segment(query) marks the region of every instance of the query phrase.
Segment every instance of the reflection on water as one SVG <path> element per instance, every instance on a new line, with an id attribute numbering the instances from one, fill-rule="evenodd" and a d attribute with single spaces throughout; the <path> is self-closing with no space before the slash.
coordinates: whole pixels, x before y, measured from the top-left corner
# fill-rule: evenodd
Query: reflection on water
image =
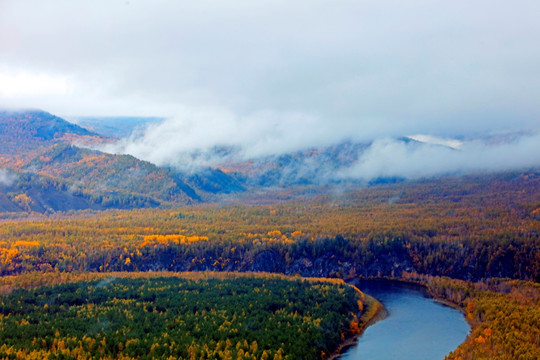
<path id="1" fill-rule="evenodd" d="M 385 359 L 400 360 L 441 360 L 464 341 L 470 329 L 464 318 L 463 314 L 456 310 L 440 304 L 431 299 L 425 297 L 421 290 L 394 283 L 370 281 L 360 283 L 359 288 L 366 293 L 373 296 L 383 303 L 389 313 L 387 318 L 370 326 L 358 340 L 358 344 L 350 349 L 339 358 L 343 360 L 381 360 Z"/>

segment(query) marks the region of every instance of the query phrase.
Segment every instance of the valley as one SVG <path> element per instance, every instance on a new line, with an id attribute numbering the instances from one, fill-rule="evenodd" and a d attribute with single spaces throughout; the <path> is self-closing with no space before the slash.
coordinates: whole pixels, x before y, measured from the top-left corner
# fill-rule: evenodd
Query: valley
<path id="1" fill-rule="evenodd" d="M 536 360 L 540 359 L 540 46 L 540 1 L 300 1 L 142 1 L 138 0 L 54 1 L 0 0 L 0 360 Z"/>
<path id="2" fill-rule="evenodd" d="M 537 319 L 540 297 L 540 171 L 536 168 L 409 179 L 379 178 L 366 182 L 326 177 L 353 165 L 367 145 L 349 143 L 244 162 L 222 162 L 219 166 L 198 168 L 196 173 L 150 163 L 131 156 L 102 152 L 97 147 L 113 140 L 67 122 L 48 113 L 33 111 L 24 113 L 1 112 L 2 137 L 11 139 L 0 144 L 0 292 L 4 345 L 0 345 L 0 357 L 9 358 L 85 358 L 213 358 L 328 359 L 339 345 L 362 331 L 378 311 L 376 305 L 358 307 L 356 293 L 344 283 L 356 284 L 362 279 L 395 280 L 420 285 L 433 297 L 463 311 L 472 333 L 446 358 L 456 360 L 484 358 L 499 359 L 533 359 L 539 348 Z M 159 291 L 196 287 L 199 295 L 205 289 L 222 289 L 227 295 L 242 290 L 256 297 L 255 289 L 274 284 L 276 288 L 265 295 L 276 296 L 287 281 L 302 288 L 306 277 L 340 288 L 326 291 L 320 301 L 287 306 L 323 309 L 327 301 L 342 301 L 347 310 L 335 316 L 331 326 L 305 328 L 311 322 L 324 321 L 324 315 L 311 315 L 295 328 L 287 319 L 267 332 L 299 331 L 298 344 L 282 339 L 275 344 L 265 343 L 269 333 L 246 332 L 224 333 L 223 338 L 209 338 L 203 333 L 173 341 L 160 339 L 157 333 L 147 338 L 129 333 L 132 325 L 126 325 L 120 337 L 120 322 L 115 321 L 119 303 L 144 304 L 139 320 L 167 323 L 164 317 L 172 305 L 135 299 L 146 285 L 162 298 L 173 296 Z M 9 338 L 52 311 L 51 304 L 39 303 L 44 295 L 67 299 L 66 306 L 58 305 L 58 336 L 51 330 L 35 329 L 34 339 Z M 75 311 L 97 311 L 107 324 L 88 317 L 78 330 L 65 324 Z M 234 310 L 239 297 L 233 296 L 218 303 Z M 189 329 L 211 320 L 192 317 Z M 320 295 L 296 295 L 300 302 Z M 99 302 L 87 294 L 101 290 Z M 143 338 L 142 344 L 128 343 L 132 337 Z M 102 288 L 98 284 L 106 279 L 115 279 Z M 259 300 L 251 298 L 245 303 L 256 304 Z M 276 316 L 275 312 L 257 317 Z"/>

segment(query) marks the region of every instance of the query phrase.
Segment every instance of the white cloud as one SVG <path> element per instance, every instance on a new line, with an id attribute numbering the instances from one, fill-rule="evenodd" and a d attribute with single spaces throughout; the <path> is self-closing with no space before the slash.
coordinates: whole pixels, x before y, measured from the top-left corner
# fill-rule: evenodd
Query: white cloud
<path id="1" fill-rule="evenodd" d="M 376 140 L 362 155 L 356 164 L 352 167 L 343 171 L 340 176 L 344 178 L 351 178 L 369 180 L 380 177 L 400 177 L 412 179 L 448 174 L 490 171 L 513 170 L 540 166 L 540 133 L 520 137 L 514 141 L 493 143 L 491 144 L 478 140 L 463 142 L 458 150 L 449 147 L 425 143 L 397 141 L 389 138 Z"/>
<path id="2" fill-rule="evenodd" d="M 16 175 L 5 169 L 0 169 L 0 185 L 9 186 L 13 184 L 13 183 L 16 179 L 17 178 Z"/>
<path id="3" fill-rule="evenodd" d="M 357 166 L 355 176 L 401 173 L 411 176 L 455 169 L 511 167 L 529 157 L 520 146 L 488 146 L 478 142 L 460 144 L 455 138 L 478 138 L 489 131 L 539 130 L 540 64 L 540 3 L 536 0 L 383 1 L 327 0 L 269 1 L 234 0 L 223 2 L 162 0 L 158 1 L 116 0 L 35 2 L 37 1 L 0 1 L 0 104 L 9 107 L 39 107 L 61 116 L 165 116 L 169 120 L 149 128 L 145 133 L 109 147 L 109 151 L 128 153 L 155 163 L 180 166 L 215 163 L 213 146 L 233 146 L 240 158 L 282 153 L 307 147 L 328 145 L 346 138 L 356 141 L 376 141 L 368 156 Z M 420 133 L 412 137 L 430 144 L 414 147 L 380 139 Z M 437 145 L 453 146 L 458 152 Z"/>
<path id="4" fill-rule="evenodd" d="M 38 96 L 65 95 L 70 92 L 70 84 L 67 76 L 57 76 L 44 73 L 35 73 L 20 69 L 12 69 L 5 67 L 0 67 L 0 95 L 9 98 L 17 97 Z"/>
<path id="5" fill-rule="evenodd" d="M 263 111 L 242 117 L 222 109 L 204 109 L 184 108 L 177 116 L 156 124 L 151 124 L 142 132 L 113 144 L 106 145 L 101 150 L 114 153 L 127 153 L 159 165 L 171 165 L 183 169 L 201 166 L 211 166 L 223 160 L 225 155 L 216 155 L 214 150 L 218 147 L 225 147 L 233 151 L 234 157 L 239 160 L 289 152 L 305 148 L 317 143 L 322 146 L 341 140 L 330 124 L 314 116 L 298 113 L 279 113 L 271 111 Z"/>

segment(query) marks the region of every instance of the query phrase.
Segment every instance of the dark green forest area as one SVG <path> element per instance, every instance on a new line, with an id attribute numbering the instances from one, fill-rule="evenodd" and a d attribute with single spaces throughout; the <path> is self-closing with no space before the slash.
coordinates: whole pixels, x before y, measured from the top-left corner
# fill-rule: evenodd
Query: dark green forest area
<path id="1" fill-rule="evenodd" d="M 235 279 L 183 279 L 178 277 L 150 278 L 119 278 L 109 277 L 101 280 L 42 287 L 31 290 L 17 290 L 0 298 L 0 358 L 27 359 L 195 359 L 313 359 L 322 358 L 334 351 L 344 338 L 358 330 L 358 314 L 363 305 L 362 294 L 349 285 L 329 282 L 257 277 L 239 277 Z"/>

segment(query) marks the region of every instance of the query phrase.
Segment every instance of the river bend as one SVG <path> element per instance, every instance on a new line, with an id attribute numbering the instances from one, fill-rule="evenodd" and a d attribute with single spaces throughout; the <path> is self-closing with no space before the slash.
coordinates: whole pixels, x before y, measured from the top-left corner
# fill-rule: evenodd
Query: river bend
<path id="1" fill-rule="evenodd" d="M 356 345 L 350 348 L 341 356 L 339 360 L 443 360 L 446 355 L 457 348 L 465 339 L 470 330 L 469 326 L 466 322 L 462 313 L 452 308 L 443 305 L 427 297 L 421 289 L 392 282 L 372 281 L 364 281 L 358 287 L 364 292 L 376 298 L 384 305 L 388 312 L 388 317 L 367 328 Z"/>

